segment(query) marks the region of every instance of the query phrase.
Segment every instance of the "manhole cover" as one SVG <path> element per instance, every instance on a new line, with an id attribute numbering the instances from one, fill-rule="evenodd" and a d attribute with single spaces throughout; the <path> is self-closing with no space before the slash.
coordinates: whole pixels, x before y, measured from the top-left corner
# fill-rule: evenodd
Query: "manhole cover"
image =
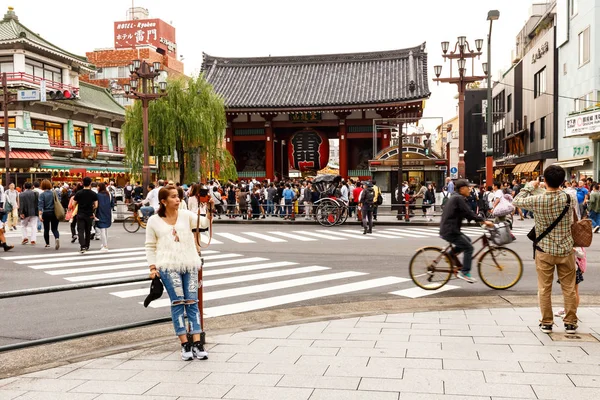
<path id="1" fill-rule="evenodd" d="M 587 333 L 568 334 L 562 333 L 549 333 L 550 338 L 554 341 L 559 341 L 582 342 L 598 342 L 599 340 L 591 334 Z"/>

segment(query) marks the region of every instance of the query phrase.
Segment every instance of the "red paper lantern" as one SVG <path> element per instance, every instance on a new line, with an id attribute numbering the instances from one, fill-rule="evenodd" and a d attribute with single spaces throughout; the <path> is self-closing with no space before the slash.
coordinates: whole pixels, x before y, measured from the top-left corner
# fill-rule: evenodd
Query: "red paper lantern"
<path id="1" fill-rule="evenodd" d="M 288 154 L 291 168 L 296 169 L 303 172 L 308 171 L 317 171 L 326 167 L 329 159 L 329 142 L 326 135 L 310 129 L 306 129 L 295 133 L 289 140 L 289 147 Z"/>

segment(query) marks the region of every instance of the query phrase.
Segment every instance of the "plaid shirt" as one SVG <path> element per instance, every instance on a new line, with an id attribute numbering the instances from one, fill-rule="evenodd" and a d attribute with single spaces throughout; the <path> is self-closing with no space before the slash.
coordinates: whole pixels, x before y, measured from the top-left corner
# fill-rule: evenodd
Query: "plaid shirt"
<path id="1" fill-rule="evenodd" d="M 527 184 L 514 199 L 513 204 L 517 207 L 534 212 L 536 236 L 539 236 L 559 217 L 567 203 L 567 193 L 563 191 L 546 192 L 542 194 L 533 194 L 534 190 L 533 186 Z M 544 252 L 556 256 L 563 257 L 572 253 L 574 242 L 571 232 L 571 226 L 573 222 L 573 212 L 569 211 L 562 219 L 554 229 L 543 239 L 537 244 Z M 574 211 L 578 200 L 571 195 L 571 206 Z"/>

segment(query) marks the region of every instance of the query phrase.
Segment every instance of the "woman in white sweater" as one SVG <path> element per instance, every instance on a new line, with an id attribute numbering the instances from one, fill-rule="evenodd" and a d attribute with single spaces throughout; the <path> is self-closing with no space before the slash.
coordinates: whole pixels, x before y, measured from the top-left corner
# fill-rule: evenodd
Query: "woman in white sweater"
<path id="1" fill-rule="evenodd" d="M 180 199 L 176 187 L 164 187 L 159 192 L 159 209 L 156 215 L 151 216 L 147 224 L 145 245 L 147 260 L 150 270 L 150 279 L 159 275 L 170 298 L 172 318 L 176 334 L 180 338 L 182 359 L 188 361 L 194 358 L 201 359 L 207 359 L 208 355 L 200 341 L 201 327 L 201 317 L 198 306 L 198 289 L 197 272 L 202 263 L 196 249 L 192 228 L 196 227 L 197 215 L 189 211 L 179 209 Z M 187 315 L 193 340 L 192 345 L 188 342 L 186 325 L 184 319 L 184 308 Z"/>

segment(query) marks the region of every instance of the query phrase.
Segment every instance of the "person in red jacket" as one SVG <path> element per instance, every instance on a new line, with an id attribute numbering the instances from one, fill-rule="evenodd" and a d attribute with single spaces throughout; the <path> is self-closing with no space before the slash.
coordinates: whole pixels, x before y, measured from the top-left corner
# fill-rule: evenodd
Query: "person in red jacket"
<path id="1" fill-rule="evenodd" d="M 357 182 L 356 187 L 353 191 L 353 198 L 356 199 L 354 203 L 358 204 L 358 200 L 361 193 L 363 189 L 362 184 L 361 182 Z M 356 211 L 357 221 L 362 221 L 362 217 L 360 208 L 358 207 L 357 206 Z"/>

